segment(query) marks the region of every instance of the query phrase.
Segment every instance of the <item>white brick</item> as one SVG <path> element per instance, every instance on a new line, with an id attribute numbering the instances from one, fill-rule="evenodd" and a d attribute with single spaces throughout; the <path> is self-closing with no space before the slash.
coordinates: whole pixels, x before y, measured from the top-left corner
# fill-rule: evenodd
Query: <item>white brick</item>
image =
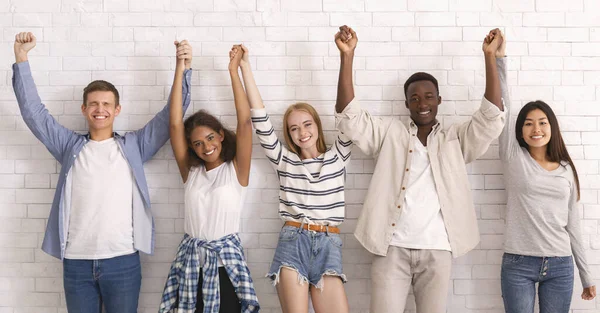
<path id="1" fill-rule="evenodd" d="M 584 42 L 589 41 L 589 35 L 590 31 L 586 28 L 548 28 L 548 41 L 573 42 Z"/>
<path id="2" fill-rule="evenodd" d="M 378 26 L 374 24 L 374 18 L 371 13 L 330 13 L 330 23 L 333 25 L 343 25 L 345 24 L 355 29 L 361 26 L 372 26 L 370 25 Z"/>
<path id="3" fill-rule="evenodd" d="M 105 27 L 109 25 L 109 23 L 110 15 L 105 13 L 82 13 L 81 16 L 81 22 L 82 26 L 91 27 Z"/>
<path id="4" fill-rule="evenodd" d="M 51 0 L 42 2 L 33 0 L 25 0 L 21 1 L 12 3 L 11 12 L 34 12 L 36 13 L 41 12 L 60 12 L 61 0 Z"/>
<path id="5" fill-rule="evenodd" d="M 457 12 L 456 15 L 456 26 L 479 26 L 480 24 L 480 20 L 479 13 L 475 12 Z"/>
<path id="6" fill-rule="evenodd" d="M 414 26 L 415 20 L 413 13 L 406 13 L 373 13 L 373 26 Z"/>
<path id="7" fill-rule="evenodd" d="M 55 56 L 90 56 L 92 49 L 92 43 L 60 43 L 50 43 L 50 55 Z"/>
<path id="8" fill-rule="evenodd" d="M 566 26 L 578 26 L 576 27 L 585 26 L 600 26 L 599 17 L 600 17 L 600 13 L 592 11 L 589 11 L 585 13 L 566 13 Z"/>
<path id="9" fill-rule="evenodd" d="M 420 39 L 423 41 L 458 41 L 462 40 L 462 28 L 446 27 L 420 27 Z"/>
<path id="10" fill-rule="evenodd" d="M 448 11 L 448 1 L 426 0 L 408 0 L 408 10 L 411 11 Z"/>
<path id="11" fill-rule="evenodd" d="M 573 43 L 572 46 L 572 55 L 575 56 L 600 56 L 600 43 Z"/>
<path id="12" fill-rule="evenodd" d="M 49 13 L 38 13 L 40 14 L 32 13 L 17 13 L 13 15 L 13 26 L 18 27 L 42 27 L 51 25 L 52 15 Z"/>
<path id="13" fill-rule="evenodd" d="M 83 82 L 89 82 L 91 79 L 91 72 L 87 71 L 70 71 L 54 72 L 53 70 L 50 74 L 51 85 L 72 85 L 77 84 Z"/>
<path id="14" fill-rule="evenodd" d="M 393 11 L 405 11 L 407 8 L 407 0 L 388 1 L 386 0 L 365 0 L 365 11 L 382 11 L 386 12 Z"/>
<path id="15" fill-rule="evenodd" d="M 540 42 L 547 41 L 548 34 L 548 29 L 539 27 L 507 27 L 505 32 L 507 40 L 510 40 L 511 43 L 516 41 L 519 42 Z"/>
<path id="16" fill-rule="evenodd" d="M 562 74 L 562 80 L 561 78 L 562 85 L 580 85 L 584 84 L 584 74 L 585 73 L 581 72 L 563 71 Z"/>
<path id="17" fill-rule="evenodd" d="M 318 12 L 322 11 L 323 7 L 321 0 L 308 0 L 300 2 L 293 0 L 281 0 L 281 11 L 285 11 Z"/>
<path id="18" fill-rule="evenodd" d="M 494 5 L 496 9 L 502 12 L 522 12 L 535 11 L 535 0 L 504 0 L 499 2 L 494 1 Z"/>
<path id="19" fill-rule="evenodd" d="M 330 26 L 329 18 L 329 14 L 323 13 L 314 13 L 292 12 L 287 13 L 287 26 L 310 26 L 314 27 L 319 26 Z"/>
<path id="20" fill-rule="evenodd" d="M 223 30 L 223 39 L 226 41 L 240 42 L 245 41 L 265 41 L 266 36 L 265 33 L 265 28 L 259 27 L 225 27 Z"/>
<path id="21" fill-rule="evenodd" d="M 392 40 L 395 41 L 419 41 L 419 28 L 415 27 L 393 27 L 392 30 Z"/>
<path id="22" fill-rule="evenodd" d="M 481 11 L 490 11 L 492 8 L 492 0 L 449 0 L 449 11 L 472 11 L 476 12 Z"/>
<path id="23" fill-rule="evenodd" d="M 415 26 L 456 26 L 456 17 L 455 13 L 439 12 L 417 12 L 415 15 Z"/>
<path id="24" fill-rule="evenodd" d="M 323 0 L 323 11 L 328 12 L 349 12 L 347 11 L 356 12 L 361 12 L 365 10 L 365 0 Z"/>
<path id="25" fill-rule="evenodd" d="M 565 24 L 565 17 L 564 13 L 523 13 L 523 26 L 553 27 L 564 26 Z"/>
<path id="26" fill-rule="evenodd" d="M 274 28 L 268 27 L 270 28 L 266 28 L 266 41 L 309 41 L 309 36 L 311 39 L 310 41 L 315 41 L 312 34 L 316 28 L 310 28 L 307 32 L 307 29 L 303 27 L 280 27 Z M 331 39 L 329 37 L 329 42 Z"/>
<path id="27" fill-rule="evenodd" d="M 561 72 L 555 71 L 519 71 L 519 85 L 560 85 L 561 79 Z"/>
<path id="28" fill-rule="evenodd" d="M 152 17 L 151 13 L 114 13 L 110 15 L 109 21 L 109 25 L 114 26 L 120 27 L 127 26 L 142 26 L 151 25 Z"/>
<path id="29" fill-rule="evenodd" d="M 256 2 L 252 1 L 236 0 L 224 0 L 220 1 L 214 1 L 214 10 L 217 11 L 252 11 L 256 10 Z"/>
<path id="30" fill-rule="evenodd" d="M 562 1 L 564 0 L 536 0 L 536 11 L 541 12 L 560 12 L 579 11 L 583 11 L 584 4 L 582 0 Z"/>
<path id="31" fill-rule="evenodd" d="M 309 45 L 304 42 L 295 43 L 297 42 L 287 42 L 286 45 L 286 51 L 288 56 L 303 56 L 305 55 L 316 56 L 320 55 L 324 56 L 328 55 L 329 49 L 329 43 L 312 43 Z"/>
<path id="32" fill-rule="evenodd" d="M 571 51 L 571 44 L 565 43 L 528 43 L 530 55 L 545 56 L 566 56 L 570 55 Z"/>
<path id="33" fill-rule="evenodd" d="M 554 88 L 554 100 L 586 101 L 595 100 L 595 92 L 593 87 L 589 86 L 558 86 Z"/>

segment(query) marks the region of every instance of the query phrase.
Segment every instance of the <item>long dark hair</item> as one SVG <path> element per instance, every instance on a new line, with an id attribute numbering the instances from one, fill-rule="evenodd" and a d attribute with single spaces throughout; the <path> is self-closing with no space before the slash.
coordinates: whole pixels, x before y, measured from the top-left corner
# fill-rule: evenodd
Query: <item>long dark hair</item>
<path id="1" fill-rule="evenodd" d="M 559 163 L 562 161 L 566 161 L 572 168 L 576 185 L 577 193 L 577 200 L 580 200 L 580 185 L 578 175 L 574 164 L 569 154 L 561 134 L 557 118 L 550 106 L 541 100 L 538 100 L 527 103 L 520 111 L 516 121 L 515 132 L 516 138 L 520 146 L 529 149 L 528 145 L 523 138 L 523 133 L 522 129 L 528 113 L 536 109 L 541 110 L 547 116 L 551 129 L 551 137 L 546 147 L 546 155 L 550 161 Z"/>
<path id="2" fill-rule="evenodd" d="M 236 154 L 236 136 L 234 132 L 225 128 L 220 121 L 216 117 L 204 110 L 199 110 L 184 121 L 184 126 L 186 141 L 188 144 L 188 152 L 190 165 L 195 166 L 204 164 L 204 162 L 191 147 L 191 134 L 196 127 L 203 126 L 208 127 L 219 133 L 222 131 L 224 135 L 224 139 L 222 142 L 222 147 L 220 157 L 224 162 L 232 161 Z"/>

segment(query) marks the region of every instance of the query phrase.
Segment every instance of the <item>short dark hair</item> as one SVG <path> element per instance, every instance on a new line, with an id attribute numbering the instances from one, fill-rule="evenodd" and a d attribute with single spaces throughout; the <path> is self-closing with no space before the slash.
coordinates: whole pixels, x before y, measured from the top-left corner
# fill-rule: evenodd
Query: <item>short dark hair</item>
<path id="1" fill-rule="evenodd" d="M 199 110 L 187 118 L 184 122 L 184 128 L 186 140 L 188 146 L 189 164 L 195 166 L 203 164 L 204 162 L 191 147 L 191 134 L 196 127 L 203 126 L 208 127 L 216 132 L 220 132 L 223 131 L 224 135 L 220 157 L 224 162 L 228 162 L 234 159 L 236 152 L 236 135 L 233 131 L 226 129 L 216 117 L 204 110 Z"/>
<path id="2" fill-rule="evenodd" d="M 564 142 L 561 133 L 557 117 L 550 106 L 546 103 L 540 100 L 536 100 L 525 104 L 517 116 L 515 127 L 515 136 L 520 146 L 529 150 L 529 146 L 525 141 L 523 137 L 523 127 L 529 112 L 538 109 L 542 111 L 546 116 L 551 128 L 551 136 L 546 148 L 546 155 L 550 161 L 559 163 L 564 161 L 570 165 L 572 169 L 576 186 L 577 194 L 577 200 L 580 200 L 580 185 L 577 171 Z"/>
<path id="3" fill-rule="evenodd" d="M 412 74 L 407 80 L 404 85 L 404 93 L 406 98 L 407 96 L 407 91 L 410 84 L 417 81 L 431 81 L 434 85 L 436 89 L 437 94 L 439 95 L 439 88 L 437 79 L 435 77 L 428 73 L 422 72 L 419 72 Z"/>
<path id="4" fill-rule="evenodd" d="M 116 106 L 120 105 L 119 100 L 119 95 L 118 91 L 115 86 L 111 83 L 103 80 L 95 80 L 90 83 L 84 88 L 83 99 L 83 104 L 87 106 L 87 97 L 89 93 L 97 91 L 108 91 L 113 93 L 115 98 L 115 106 Z"/>

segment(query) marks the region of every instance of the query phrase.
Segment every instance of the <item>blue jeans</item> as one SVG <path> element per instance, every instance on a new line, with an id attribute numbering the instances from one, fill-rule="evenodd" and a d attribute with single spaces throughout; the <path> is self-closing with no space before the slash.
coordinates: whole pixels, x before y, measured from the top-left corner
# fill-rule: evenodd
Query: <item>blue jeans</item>
<path id="1" fill-rule="evenodd" d="M 324 275 L 339 276 L 345 284 L 346 278 L 342 271 L 342 241 L 339 234 L 331 233 L 309 231 L 304 229 L 291 226 L 284 226 L 279 235 L 279 239 L 274 258 L 267 276 L 271 278 L 274 284 L 278 283 L 281 268 L 284 267 L 295 270 L 299 275 L 299 283 L 307 282 L 318 288 L 322 288 L 321 280 Z"/>
<path id="2" fill-rule="evenodd" d="M 63 259 L 63 278 L 68 313 L 100 313 L 103 304 L 107 313 L 136 313 L 137 309 L 141 282 L 141 268 L 139 252 L 131 254 L 107 259 L 91 260 Z"/>
<path id="3" fill-rule="evenodd" d="M 538 291 L 540 313 L 569 313 L 574 281 L 574 269 L 572 256 L 564 257 L 534 257 L 505 253 L 502 260 L 501 281 L 502 295 L 506 313 L 534 313 L 535 284 L 539 282 Z"/>

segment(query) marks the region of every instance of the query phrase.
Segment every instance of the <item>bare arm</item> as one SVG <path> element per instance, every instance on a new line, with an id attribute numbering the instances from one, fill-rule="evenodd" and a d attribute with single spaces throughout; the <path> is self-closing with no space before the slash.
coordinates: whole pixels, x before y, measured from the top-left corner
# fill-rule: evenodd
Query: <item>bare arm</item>
<path id="1" fill-rule="evenodd" d="M 249 182 L 252 148 L 252 128 L 249 101 L 241 81 L 238 70 L 242 58 L 248 58 L 248 53 L 247 48 L 243 50 L 241 45 L 235 45 L 230 52 L 230 59 L 229 70 L 232 86 L 237 117 L 236 146 L 236 155 L 234 161 L 236 168 L 237 177 L 239 182 L 242 186 L 248 186 Z"/>
<path id="2" fill-rule="evenodd" d="M 335 41 L 337 46 L 340 51 L 340 69 L 338 83 L 336 106 L 336 112 L 341 113 L 345 108 L 355 97 L 352 78 L 354 53 L 358 40 L 355 32 L 350 28 L 344 25 L 340 27 L 340 31 L 335 36 Z"/>
<path id="3" fill-rule="evenodd" d="M 250 104 L 251 109 L 259 109 L 264 108 L 263 100 L 258 89 L 252 73 L 251 67 L 247 59 L 242 59 L 240 63 L 240 67 L 242 71 L 243 78 L 246 91 Z M 244 49 L 244 58 L 248 55 L 248 49 L 242 45 L 242 49 Z"/>
<path id="4" fill-rule="evenodd" d="M 504 43 L 504 39 L 500 30 L 496 28 L 489 33 L 484 40 L 482 49 L 483 49 L 485 59 L 486 81 L 485 98 L 497 106 L 500 110 L 504 110 L 501 98 L 501 93 L 500 80 L 498 74 L 498 69 L 496 63 L 496 56 L 501 47 Z"/>
<path id="5" fill-rule="evenodd" d="M 182 43 L 174 42 L 178 49 L 177 54 L 177 61 L 171 93 L 170 104 L 170 113 L 169 128 L 171 144 L 176 161 L 183 181 L 185 183 L 189 174 L 188 145 L 185 136 L 184 125 L 182 117 L 183 113 L 182 87 L 183 81 L 183 75 L 185 68 L 185 60 L 183 55 L 184 51 L 179 50 L 187 41 L 180 42 Z"/>

